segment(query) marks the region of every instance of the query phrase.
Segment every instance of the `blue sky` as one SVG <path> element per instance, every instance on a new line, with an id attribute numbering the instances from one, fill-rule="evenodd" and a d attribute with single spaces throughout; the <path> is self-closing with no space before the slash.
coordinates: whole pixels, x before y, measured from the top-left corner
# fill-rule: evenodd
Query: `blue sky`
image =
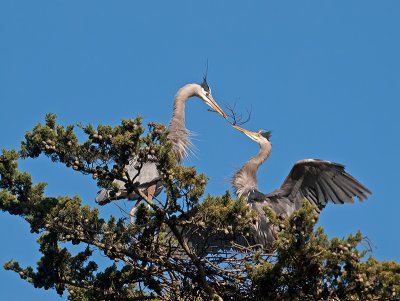
<path id="1" fill-rule="evenodd" d="M 57 113 L 60 123 L 118 124 L 122 118 L 130 118 L 140 113 L 146 122 L 153 121 L 167 123 L 171 115 L 173 96 L 179 87 L 187 83 L 201 81 L 207 58 L 209 62 L 208 78 L 215 99 L 220 102 L 237 103 L 238 109 L 252 108 L 252 120 L 245 126 L 253 131 L 261 128 L 273 130 L 273 148 L 271 156 L 258 173 L 260 191 L 268 192 L 277 189 L 297 159 L 320 158 L 345 164 L 348 171 L 374 193 L 366 202 L 342 206 L 329 206 L 323 211 L 319 222 L 330 236 L 344 236 L 360 229 L 374 244 L 374 256 L 381 260 L 400 260 L 400 238 L 397 233 L 400 205 L 398 191 L 399 150 L 400 50 L 400 1 L 241 1 L 149 1 L 141 3 L 134 1 L 4 1 L 0 2 L 0 90 L 1 116 L 0 149 L 17 147 L 25 132 L 43 119 L 46 112 Z M 217 196 L 230 188 L 229 178 L 249 157 L 258 151 L 258 145 L 242 134 L 233 130 L 218 116 L 207 112 L 207 108 L 200 100 L 192 99 L 186 105 L 187 127 L 196 133 L 196 155 L 186 160 L 185 165 L 193 165 L 210 177 L 208 192 Z M 51 195 L 80 195 L 87 204 L 95 205 L 93 199 L 97 189 L 94 181 L 43 159 L 21 162 L 21 168 L 32 172 L 34 181 L 49 182 L 46 192 Z M 35 239 L 22 219 L 0 212 L 0 263 L 14 258 L 25 265 L 34 264 L 40 257 Z M 0 269 L 0 299 L 5 300 L 58 300 L 55 292 L 35 289 L 11 272 Z M 120 214 L 114 205 L 101 209 L 103 215 Z"/>

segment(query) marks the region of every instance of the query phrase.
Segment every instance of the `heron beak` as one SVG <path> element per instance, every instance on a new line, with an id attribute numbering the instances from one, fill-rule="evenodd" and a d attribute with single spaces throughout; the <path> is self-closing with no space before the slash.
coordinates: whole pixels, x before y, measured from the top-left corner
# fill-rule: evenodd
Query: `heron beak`
<path id="1" fill-rule="evenodd" d="M 258 138 L 257 133 L 249 131 L 238 126 L 234 125 L 232 125 L 235 129 L 242 132 L 246 135 L 253 140 L 257 142 L 259 141 Z"/>
<path id="2" fill-rule="evenodd" d="M 222 110 L 209 93 L 204 99 L 207 105 L 208 105 L 214 110 L 219 113 L 222 117 L 226 119 L 227 117 L 226 113 Z"/>

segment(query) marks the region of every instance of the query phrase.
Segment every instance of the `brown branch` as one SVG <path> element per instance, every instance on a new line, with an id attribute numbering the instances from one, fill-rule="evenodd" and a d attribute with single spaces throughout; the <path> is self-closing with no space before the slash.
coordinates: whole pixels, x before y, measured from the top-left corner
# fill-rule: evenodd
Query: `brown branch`
<path id="1" fill-rule="evenodd" d="M 233 105 L 227 104 L 225 104 L 226 111 L 229 111 L 228 115 L 227 113 L 227 118 L 228 122 L 232 125 L 240 126 L 246 123 L 250 120 L 251 116 L 251 109 L 246 109 L 247 117 L 246 116 L 245 120 L 242 113 L 238 113 L 234 110 L 236 110 L 236 101 Z M 216 113 L 219 113 L 214 110 L 214 109 L 208 109 L 208 111 Z"/>
<path id="2" fill-rule="evenodd" d="M 200 282 L 205 291 L 210 297 L 211 299 L 224 301 L 217 293 L 208 283 L 206 279 L 206 274 L 201 262 L 197 256 L 191 250 L 174 223 L 167 219 L 165 219 L 165 222 L 171 230 L 177 239 L 179 243 L 185 252 L 193 262 L 197 269 Z M 162 208 L 158 208 L 145 194 L 138 190 L 139 195 L 152 207 L 156 210 L 160 210 Z"/>
<path id="3" fill-rule="evenodd" d="M 232 120 L 233 121 L 228 121 L 233 125 L 240 126 L 246 123 L 250 120 L 251 116 L 251 108 L 250 110 L 246 109 L 247 115 L 246 119 L 243 118 L 243 114 L 242 113 L 238 113 L 234 110 L 236 110 L 236 103 L 234 103 L 233 106 L 229 105 L 226 105 L 226 108 L 230 113 L 227 114 L 228 118 L 231 118 Z"/>

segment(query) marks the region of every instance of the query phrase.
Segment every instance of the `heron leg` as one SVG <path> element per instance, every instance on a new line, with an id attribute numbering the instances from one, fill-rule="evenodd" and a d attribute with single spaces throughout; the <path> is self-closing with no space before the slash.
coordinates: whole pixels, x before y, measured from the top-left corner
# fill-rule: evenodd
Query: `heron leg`
<path id="1" fill-rule="evenodd" d="M 151 200 L 153 199 L 155 191 L 156 191 L 156 186 L 155 184 L 150 186 L 147 189 L 147 198 Z M 141 200 L 138 200 L 131 210 L 130 213 L 130 220 L 131 224 L 134 224 L 134 217 L 137 206 L 140 204 Z"/>
<path id="2" fill-rule="evenodd" d="M 152 184 L 154 185 L 149 186 L 147 190 L 147 197 L 151 200 L 153 199 L 155 191 L 156 191 L 156 184 Z"/>
<path id="3" fill-rule="evenodd" d="M 139 204 L 141 200 L 138 200 L 134 206 L 132 208 L 130 212 L 130 220 L 131 224 L 134 224 L 134 217 L 136 209 Z"/>

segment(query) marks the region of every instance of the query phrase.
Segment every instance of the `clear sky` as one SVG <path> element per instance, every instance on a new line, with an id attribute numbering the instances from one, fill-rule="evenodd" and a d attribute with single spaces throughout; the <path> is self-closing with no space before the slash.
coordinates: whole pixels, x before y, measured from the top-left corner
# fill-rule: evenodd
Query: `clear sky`
<path id="1" fill-rule="evenodd" d="M 261 128 L 273 130 L 273 152 L 258 174 L 260 191 L 269 192 L 278 187 L 297 159 L 320 158 L 345 164 L 348 171 L 374 192 L 366 202 L 349 205 L 328 206 L 323 212 L 319 222 L 330 236 L 344 236 L 360 229 L 374 244 L 373 255 L 382 260 L 400 260 L 400 237 L 397 233 L 400 207 L 399 196 L 400 64 L 400 1 L 140 1 L 56 1 L 0 1 L 0 149 L 17 147 L 25 132 L 43 119 L 46 112 L 56 113 L 61 123 L 118 124 L 122 118 L 131 118 L 140 112 L 146 123 L 151 121 L 167 123 L 171 115 L 173 96 L 179 87 L 187 83 L 201 81 L 208 58 L 209 64 L 208 78 L 215 99 L 220 102 L 236 102 L 238 109 L 252 108 L 252 120 L 245 126 L 253 131 Z M 196 154 L 183 164 L 195 166 L 210 177 L 207 192 L 218 196 L 230 188 L 229 178 L 249 157 L 258 151 L 258 145 L 244 135 L 234 130 L 215 114 L 209 113 L 201 101 L 193 98 L 186 107 L 187 127 L 196 133 Z M 22 162 L 21 169 L 32 171 L 34 182 L 45 181 L 49 183 L 46 192 L 51 195 L 81 195 L 85 203 L 95 206 L 93 199 L 98 188 L 92 180 L 44 159 Z M 14 258 L 24 265 L 34 264 L 40 257 L 35 239 L 21 218 L 0 213 L 0 263 Z M 0 269 L 0 300 L 59 300 L 55 292 L 35 289 L 13 273 Z M 120 214 L 114 205 L 101 209 L 103 215 Z"/>

